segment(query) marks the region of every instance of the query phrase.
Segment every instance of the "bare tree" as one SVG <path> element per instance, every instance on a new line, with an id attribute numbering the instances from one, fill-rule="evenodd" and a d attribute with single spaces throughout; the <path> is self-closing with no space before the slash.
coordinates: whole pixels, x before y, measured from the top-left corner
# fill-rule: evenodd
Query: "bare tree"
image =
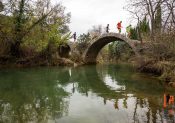
<path id="1" fill-rule="evenodd" d="M 128 3 L 127 9 L 131 14 L 135 16 L 137 20 L 142 20 L 143 18 L 143 17 L 147 16 L 148 20 L 149 18 L 151 29 L 151 34 L 153 37 L 155 32 L 160 32 L 162 29 L 162 32 L 173 31 L 174 31 L 175 27 L 175 0 L 132 0 L 128 1 L 129 5 Z"/>
<path id="2" fill-rule="evenodd" d="M 175 0 L 169 0 L 165 1 L 162 8 L 163 8 L 163 13 L 164 11 L 163 18 L 163 32 L 169 31 L 173 31 L 175 28 Z"/>
<path id="3" fill-rule="evenodd" d="M 92 39 L 93 39 L 101 35 L 102 33 L 102 25 L 96 25 L 98 26 L 93 26 L 92 29 L 89 30 L 88 32 L 89 32 Z"/>
<path id="4" fill-rule="evenodd" d="M 131 14 L 135 15 L 136 19 L 137 18 L 139 24 L 139 21 L 144 19 L 144 17 L 147 17 L 148 18 L 150 22 L 151 32 L 151 38 L 152 36 L 152 39 L 155 34 L 156 30 L 160 30 L 161 29 L 161 25 L 162 13 L 161 8 L 162 4 L 167 0 L 132 0 L 128 1 L 129 5 L 128 3 L 127 9 Z M 160 29 L 157 29 L 158 28 Z"/>

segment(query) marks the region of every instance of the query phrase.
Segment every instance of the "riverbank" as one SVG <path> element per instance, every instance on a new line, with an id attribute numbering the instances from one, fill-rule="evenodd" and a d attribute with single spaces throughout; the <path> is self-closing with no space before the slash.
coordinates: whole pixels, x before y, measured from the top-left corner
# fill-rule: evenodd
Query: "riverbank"
<path id="1" fill-rule="evenodd" d="M 133 65 L 134 68 L 138 71 L 142 73 L 146 73 L 156 75 L 160 81 L 164 82 L 168 85 L 175 87 L 175 61 L 171 60 L 172 61 L 168 60 L 158 60 L 154 58 L 151 58 L 145 55 L 142 55 L 138 57 L 137 56 L 133 56 L 127 60 L 125 61 L 119 60 L 116 62 L 110 62 L 110 64 L 129 64 Z M 108 62 L 106 61 L 104 62 L 98 62 L 104 64 L 105 64 Z"/>
<path id="2" fill-rule="evenodd" d="M 49 58 L 41 57 L 30 57 L 20 58 L 16 58 L 8 56 L 1 56 L 0 59 L 0 68 L 4 68 L 19 67 L 31 67 L 46 66 L 77 66 L 77 63 L 76 63 L 71 60 L 67 58 L 56 57 L 48 59 Z"/>
<path id="3" fill-rule="evenodd" d="M 162 60 L 158 61 L 154 59 L 149 59 L 146 57 L 141 57 L 132 62 L 137 70 L 140 72 L 149 73 L 156 75 L 157 75 L 160 80 L 171 86 L 175 87 L 175 62 L 173 61 Z"/>

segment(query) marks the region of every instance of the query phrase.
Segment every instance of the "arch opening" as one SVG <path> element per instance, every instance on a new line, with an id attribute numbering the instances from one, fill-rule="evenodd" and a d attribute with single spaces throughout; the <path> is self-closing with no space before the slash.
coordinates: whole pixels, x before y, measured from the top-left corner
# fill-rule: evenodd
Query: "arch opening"
<path id="1" fill-rule="evenodd" d="M 125 42 L 123 41 L 116 41 L 109 43 L 102 48 L 99 52 L 96 59 L 96 62 L 101 64 L 102 62 L 102 64 L 105 63 L 103 64 L 109 63 L 124 62 L 128 61 L 129 60 L 135 56 L 135 54 L 131 47 Z"/>

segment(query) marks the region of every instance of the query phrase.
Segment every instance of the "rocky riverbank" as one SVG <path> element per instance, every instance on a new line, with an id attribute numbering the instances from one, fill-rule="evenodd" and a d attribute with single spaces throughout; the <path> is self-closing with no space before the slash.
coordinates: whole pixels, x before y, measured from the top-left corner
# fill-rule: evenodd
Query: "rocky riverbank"
<path id="1" fill-rule="evenodd" d="M 169 85 L 175 87 L 175 62 L 173 61 L 158 61 L 151 59 L 145 59 L 139 62 L 136 62 L 135 67 L 136 65 L 137 70 L 139 70 L 141 72 L 151 73 L 159 76 L 159 79 L 163 81 Z"/>
<path id="2" fill-rule="evenodd" d="M 67 58 L 49 58 L 51 59 L 40 57 L 33 57 L 19 58 L 15 58 L 8 56 L 2 56 L 4 57 L 0 57 L 0 67 L 2 68 L 17 67 L 30 67 L 45 66 L 76 66 L 79 64 L 77 63 L 76 63 L 73 61 Z"/>

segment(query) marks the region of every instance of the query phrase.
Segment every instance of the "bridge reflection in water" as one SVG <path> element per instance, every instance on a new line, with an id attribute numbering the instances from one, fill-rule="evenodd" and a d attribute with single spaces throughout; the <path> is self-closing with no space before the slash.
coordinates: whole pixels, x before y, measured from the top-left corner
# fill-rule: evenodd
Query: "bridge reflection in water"
<path id="1" fill-rule="evenodd" d="M 90 66 L 85 66 L 74 68 L 45 68 L 9 70 L 0 70 L 0 122 L 47 122 L 70 123 L 106 123 L 108 122 L 113 123 L 120 122 L 124 123 L 137 122 L 163 122 L 165 119 L 169 122 L 173 122 L 173 118 L 163 114 L 165 113 L 162 110 L 163 100 L 162 102 L 164 89 L 162 84 L 155 79 L 147 75 L 136 73 L 130 66 L 124 65 L 94 65 Z"/>

